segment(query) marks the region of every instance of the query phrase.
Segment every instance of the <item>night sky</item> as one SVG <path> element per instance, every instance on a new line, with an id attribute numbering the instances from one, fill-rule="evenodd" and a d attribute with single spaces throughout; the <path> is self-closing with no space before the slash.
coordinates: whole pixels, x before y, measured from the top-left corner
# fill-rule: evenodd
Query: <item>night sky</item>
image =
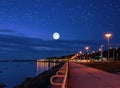
<path id="1" fill-rule="evenodd" d="M 0 53 L 1 59 L 5 58 L 10 59 L 14 59 L 14 58 L 18 59 L 27 58 L 42 58 L 52 56 L 57 56 L 76 53 L 80 50 L 84 50 L 85 45 L 90 45 L 90 51 L 95 50 L 99 48 L 101 44 L 104 44 L 104 47 L 106 47 L 107 40 L 105 39 L 104 34 L 107 33 L 112 33 L 113 35 L 110 42 L 113 44 L 118 44 L 120 43 L 120 39 L 119 35 L 120 31 L 120 0 L 0 0 Z M 56 32 L 60 33 L 60 39 L 55 41 L 52 37 L 52 36 L 54 32 Z"/>

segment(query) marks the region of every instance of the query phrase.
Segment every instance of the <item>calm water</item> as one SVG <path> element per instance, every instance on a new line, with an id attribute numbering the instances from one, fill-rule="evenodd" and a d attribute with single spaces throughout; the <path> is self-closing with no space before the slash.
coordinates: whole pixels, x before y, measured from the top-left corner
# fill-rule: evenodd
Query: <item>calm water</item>
<path id="1" fill-rule="evenodd" d="M 19 84 L 27 77 L 33 77 L 37 75 L 46 70 L 47 70 L 52 67 L 56 65 L 55 63 L 41 62 L 0 62 L 0 83 L 3 83 L 7 85 L 8 86 L 4 88 L 11 88 L 15 85 Z"/>

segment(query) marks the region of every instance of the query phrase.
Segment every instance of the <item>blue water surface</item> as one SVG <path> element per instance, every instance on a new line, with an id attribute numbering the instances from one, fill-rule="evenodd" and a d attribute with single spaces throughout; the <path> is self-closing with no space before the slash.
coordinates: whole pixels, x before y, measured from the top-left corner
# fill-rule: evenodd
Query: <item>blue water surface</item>
<path id="1" fill-rule="evenodd" d="M 52 63 L 50 64 L 47 62 L 37 62 L 33 61 L 31 62 L 0 62 L 0 83 L 3 83 L 7 85 L 5 88 L 12 88 L 16 85 L 20 84 L 25 78 L 29 77 L 33 77 L 43 72 L 44 71 L 49 69 L 51 67 L 56 65 Z"/>

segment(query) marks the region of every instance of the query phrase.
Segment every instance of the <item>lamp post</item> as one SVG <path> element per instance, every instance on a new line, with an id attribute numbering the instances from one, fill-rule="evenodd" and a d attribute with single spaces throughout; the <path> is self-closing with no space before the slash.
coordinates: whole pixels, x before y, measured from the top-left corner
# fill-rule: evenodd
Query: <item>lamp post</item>
<path id="1" fill-rule="evenodd" d="M 117 52 L 118 48 L 117 46 L 116 49 L 116 60 L 118 63 L 118 50 Z"/>
<path id="2" fill-rule="evenodd" d="M 95 52 L 96 51 L 92 51 L 92 54 L 93 58 L 92 56 L 93 60 L 95 60 L 96 57 Z"/>
<path id="3" fill-rule="evenodd" d="M 102 62 L 103 62 L 103 53 L 102 55 L 103 51 L 103 46 L 105 45 L 101 45 L 101 47 L 99 49 Z"/>
<path id="4" fill-rule="evenodd" d="M 82 51 L 79 52 L 80 56 L 80 61 L 82 56 Z"/>
<path id="5" fill-rule="evenodd" d="M 113 60 L 115 61 L 114 54 L 114 48 L 110 47 L 110 51 L 111 49 L 112 51 Z"/>
<path id="6" fill-rule="evenodd" d="M 108 49 L 108 61 L 109 59 L 109 53 L 110 41 L 110 37 L 113 35 L 110 33 L 106 33 L 108 34 L 105 34 L 106 39 L 107 37 Z"/>
<path id="7" fill-rule="evenodd" d="M 85 49 L 87 53 L 87 60 L 88 62 L 88 57 L 89 59 L 88 54 L 89 46 L 86 46 Z"/>
<path id="8" fill-rule="evenodd" d="M 95 51 L 92 51 L 92 60 L 94 63 L 96 56 L 95 55 Z"/>

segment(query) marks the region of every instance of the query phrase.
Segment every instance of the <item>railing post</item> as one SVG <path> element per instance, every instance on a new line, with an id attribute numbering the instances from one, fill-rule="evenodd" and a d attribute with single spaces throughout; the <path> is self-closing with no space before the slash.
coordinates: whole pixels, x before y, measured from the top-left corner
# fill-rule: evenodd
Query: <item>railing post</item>
<path id="1" fill-rule="evenodd" d="M 62 86 L 59 88 L 67 88 L 68 84 L 68 62 L 66 62 L 59 70 L 56 74 L 57 75 L 52 76 L 50 79 L 51 84 L 55 86 Z M 54 79 L 57 78 L 57 80 L 60 80 L 60 78 L 63 78 L 63 82 L 62 83 L 56 82 L 54 82 Z"/>

